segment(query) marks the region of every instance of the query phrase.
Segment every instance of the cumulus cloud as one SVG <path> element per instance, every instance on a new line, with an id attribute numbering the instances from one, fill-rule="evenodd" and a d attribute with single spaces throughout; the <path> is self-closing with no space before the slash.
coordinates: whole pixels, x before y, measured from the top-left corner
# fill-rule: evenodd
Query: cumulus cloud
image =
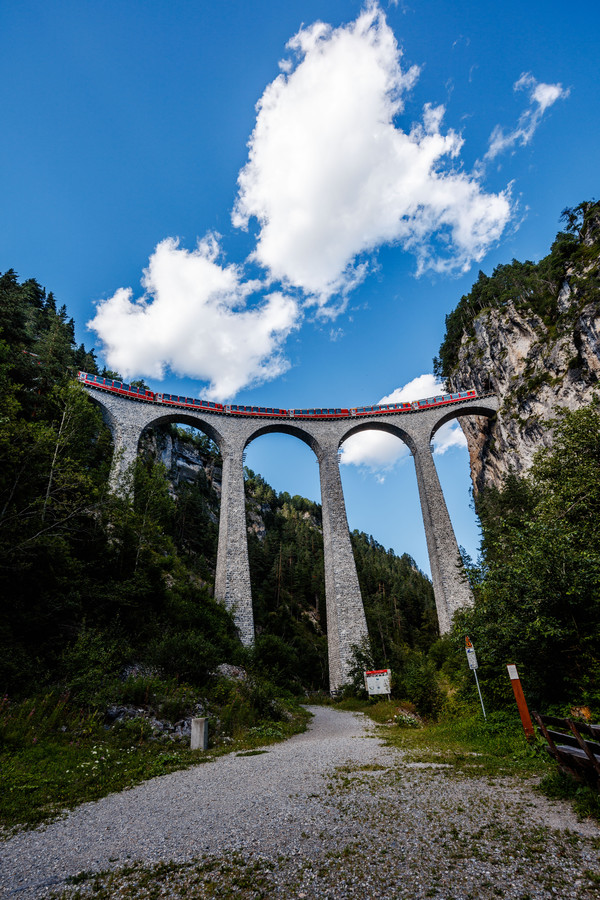
<path id="1" fill-rule="evenodd" d="M 246 229 L 252 219 L 258 221 L 256 244 L 250 260 L 263 268 L 262 282 L 247 279 L 242 266 L 221 264 L 217 240 L 209 235 L 192 251 L 183 250 L 173 238 L 158 243 L 142 279 L 143 295 L 136 298 L 131 288 L 122 288 L 100 304 L 90 324 L 103 344 L 107 364 L 126 374 L 162 378 L 167 371 L 208 382 L 207 396 L 225 400 L 244 387 L 277 377 L 289 367 L 282 350 L 290 331 L 300 324 L 306 306 L 317 305 L 321 315 L 334 319 L 346 306 L 348 292 L 367 276 L 374 251 L 384 243 L 396 243 L 417 257 L 417 272 L 467 270 L 501 235 L 512 213 L 509 192 L 485 193 L 480 174 L 467 174 L 460 169 L 461 136 L 451 129 L 442 132 L 444 106 L 425 105 L 419 122 L 398 125 L 407 94 L 419 76 L 418 67 L 402 68 L 400 49 L 379 5 L 372 0 L 352 23 L 335 29 L 320 22 L 300 30 L 289 43 L 290 55 L 258 103 L 255 128 L 249 141 L 249 160 L 240 173 L 232 223 Z M 555 99 L 551 85 L 528 84 L 541 114 Z"/>
<path id="2" fill-rule="evenodd" d="M 246 385 L 259 383 L 278 376 L 289 367 L 281 352 L 282 344 L 299 320 L 299 308 L 294 300 L 280 292 L 273 292 L 262 298 L 258 305 L 250 306 L 249 299 L 263 285 L 256 281 L 245 281 L 238 266 L 219 264 L 219 247 L 215 236 L 208 236 L 192 251 L 180 249 L 175 239 L 159 242 L 142 277 L 143 296 L 134 300 L 132 289 L 120 289 L 111 297 L 98 304 L 95 317 L 87 324 L 100 336 L 107 365 L 121 372 L 125 378 L 140 375 L 161 379 L 168 368 L 177 375 L 193 377 L 209 383 L 205 396 L 218 400 L 229 398 Z"/>
<path id="3" fill-rule="evenodd" d="M 502 152 L 517 145 L 524 146 L 530 142 L 546 110 L 558 100 L 568 97 L 570 90 L 563 88 L 562 84 L 548 84 L 537 81 L 531 73 L 523 73 L 513 86 L 514 91 L 526 91 L 529 95 L 529 106 L 521 115 L 515 128 L 506 134 L 499 124 L 494 129 L 490 137 L 489 148 L 486 154 L 485 159 L 493 159 Z"/>
<path id="4" fill-rule="evenodd" d="M 256 125 L 249 143 L 249 161 L 239 175 L 239 191 L 233 215 L 234 226 L 245 228 L 253 217 L 260 225 L 254 257 L 277 281 L 299 288 L 323 306 L 332 295 L 347 292 L 366 275 L 365 254 L 385 243 L 396 242 L 416 256 L 418 274 L 430 269 L 440 272 L 466 269 L 500 237 L 512 213 L 508 191 L 486 194 L 477 177 L 460 171 L 458 158 L 464 141 L 453 129 L 442 134 L 443 106 L 425 105 L 422 120 L 405 129 L 394 124 L 404 107 L 404 98 L 419 76 L 418 67 L 401 68 L 401 51 L 380 7 L 371 2 L 353 23 L 334 29 L 320 22 L 301 30 L 287 45 L 295 57 L 284 62 L 281 74 L 268 86 L 258 104 Z"/>
<path id="5" fill-rule="evenodd" d="M 365 431 L 354 435 L 347 440 L 342 447 L 341 464 L 359 466 L 376 475 L 382 481 L 384 476 L 409 455 L 408 448 L 396 437 L 387 433 L 378 431 Z M 377 401 L 382 404 L 416 400 L 437 394 L 444 390 L 444 385 L 432 374 L 423 374 Z M 434 438 L 434 455 L 442 455 L 453 447 L 466 447 L 466 440 L 458 422 L 449 422 L 439 429 Z"/>

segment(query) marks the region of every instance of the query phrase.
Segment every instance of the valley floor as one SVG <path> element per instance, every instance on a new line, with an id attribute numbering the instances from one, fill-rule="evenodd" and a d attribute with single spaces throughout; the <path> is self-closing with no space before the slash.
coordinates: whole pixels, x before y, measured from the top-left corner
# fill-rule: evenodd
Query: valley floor
<path id="1" fill-rule="evenodd" d="M 331 898 L 440 898 L 456 900 L 600 897 L 600 828 L 592 822 L 579 822 L 566 803 L 545 801 L 526 780 L 466 776 L 445 763 L 419 763 L 382 744 L 370 719 L 327 707 L 314 707 L 309 731 L 263 751 L 217 758 L 213 762 L 153 779 L 130 790 L 81 806 L 53 824 L 18 834 L 0 846 L 0 894 L 9 898 L 106 898 Z"/>

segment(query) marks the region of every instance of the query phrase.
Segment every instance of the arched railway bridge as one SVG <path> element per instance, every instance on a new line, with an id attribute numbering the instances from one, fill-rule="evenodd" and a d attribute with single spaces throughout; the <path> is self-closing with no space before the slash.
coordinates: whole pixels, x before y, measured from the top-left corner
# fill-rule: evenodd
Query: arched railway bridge
<path id="1" fill-rule="evenodd" d="M 363 430 L 379 430 L 395 435 L 408 446 L 414 461 L 441 634 L 448 632 L 456 609 L 472 604 L 472 596 L 462 569 L 458 548 L 432 455 L 431 442 L 438 429 L 449 420 L 466 416 L 493 417 L 498 409 L 498 398 L 489 395 L 422 410 L 315 420 L 220 413 L 206 409 L 175 408 L 113 394 L 84 384 L 84 388 L 100 408 L 113 437 L 114 453 L 111 479 L 114 489 L 122 489 L 123 476 L 137 454 L 140 437 L 146 428 L 173 422 L 190 425 L 203 431 L 218 445 L 223 461 L 222 491 L 215 590 L 215 597 L 232 610 L 242 641 L 248 645 L 255 640 L 247 542 L 243 461 L 244 449 L 259 436 L 275 432 L 287 433 L 305 442 L 314 451 L 320 470 L 330 687 L 333 692 L 347 682 L 352 661 L 352 648 L 366 639 L 367 627 L 350 538 L 339 468 L 339 450 L 345 439 Z"/>

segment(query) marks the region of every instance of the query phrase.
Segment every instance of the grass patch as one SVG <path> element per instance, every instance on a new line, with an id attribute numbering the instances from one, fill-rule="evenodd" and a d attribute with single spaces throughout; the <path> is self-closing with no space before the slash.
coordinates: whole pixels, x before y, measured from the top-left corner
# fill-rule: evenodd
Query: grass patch
<path id="1" fill-rule="evenodd" d="M 353 699 L 341 701 L 339 708 L 364 712 L 382 727 L 381 736 L 386 743 L 404 751 L 406 762 L 450 764 L 457 773 L 474 776 L 533 775 L 544 776 L 550 772 L 553 765 L 546 753 L 541 738 L 527 743 L 518 715 L 504 712 L 490 713 L 486 722 L 480 714 L 467 709 L 459 716 L 455 714 L 436 722 L 423 722 L 422 727 L 403 727 L 402 718 L 394 718 L 403 706 L 396 701 L 381 700 L 377 702 Z"/>
<path id="2" fill-rule="evenodd" d="M 13 707 L 0 722 L 0 837 L 7 838 L 17 830 L 34 827 L 58 817 L 65 811 L 85 802 L 100 799 L 108 794 L 130 788 L 148 779 L 205 762 L 232 751 L 258 753 L 257 747 L 285 739 L 305 730 L 310 714 L 297 705 L 291 707 L 284 721 L 274 723 L 268 722 L 244 729 L 237 726 L 233 737 L 220 737 L 216 731 L 211 737 L 218 742 L 207 751 L 191 751 L 188 743 L 150 740 L 146 720 L 133 720 L 124 728 L 105 728 L 97 713 L 81 710 L 62 700 L 57 711 L 55 699 L 41 698 L 35 707 L 32 700 Z"/>
<path id="3" fill-rule="evenodd" d="M 554 769 L 543 777 L 538 787 L 541 793 L 551 799 L 568 800 L 571 804 L 580 818 L 590 817 L 600 822 L 600 795 L 597 789 L 580 783 L 568 775 Z"/>
<path id="4" fill-rule="evenodd" d="M 55 900 L 79 900 L 84 897 L 92 896 L 98 900 L 111 900 L 117 895 L 123 898 L 156 898 L 160 896 L 179 897 L 210 897 L 217 896 L 223 900 L 239 900 L 269 896 L 273 887 L 275 864 L 268 860 L 247 860 L 240 852 L 232 852 L 227 860 L 205 857 L 190 863 L 163 862 L 152 865 L 136 863 L 118 870 L 93 873 L 84 873 L 67 880 L 67 887 L 50 895 Z"/>

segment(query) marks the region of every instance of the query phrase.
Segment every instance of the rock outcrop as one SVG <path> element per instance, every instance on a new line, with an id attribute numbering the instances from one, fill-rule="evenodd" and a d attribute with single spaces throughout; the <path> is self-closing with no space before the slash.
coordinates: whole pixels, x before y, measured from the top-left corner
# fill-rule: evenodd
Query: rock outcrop
<path id="1" fill-rule="evenodd" d="M 498 268 L 489 279 L 482 275 L 472 292 L 447 319 L 447 337 L 435 366 L 452 391 L 474 387 L 479 392 L 493 391 L 502 400 L 496 421 L 464 419 L 461 423 L 468 442 L 475 493 L 489 485 L 500 486 L 509 470 L 521 475 L 527 472 L 538 449 L 552 443 L 552 422 L 561 408 L 574 409 L 589 403 L 600 390 L 600 204 L 583 204 L 572 214 L 571 231 L 559 234 L 550 255 L 538 263 L 516 263 Z M 462 329 L 451 317 L 461 316 Z"/>

